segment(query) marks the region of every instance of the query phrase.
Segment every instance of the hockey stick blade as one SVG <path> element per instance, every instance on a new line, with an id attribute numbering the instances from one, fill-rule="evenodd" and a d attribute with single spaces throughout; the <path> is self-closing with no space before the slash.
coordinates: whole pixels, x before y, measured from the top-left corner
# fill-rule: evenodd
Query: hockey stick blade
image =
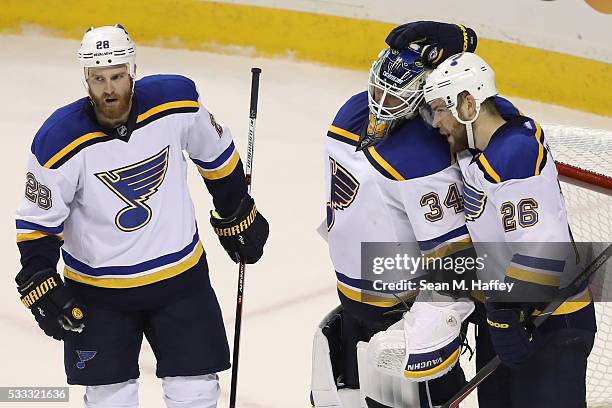
<path id="1" fill-rule="evenodd" d="M 539 327 L 560 305 L 597 271 L 603 265 L 607 262 L 612 255 L 612 244 L 609 244 L 584 270 L 584 271 L 569 284 L 564 291 L 560 299 L 549 302 L 542 312 L 533 319 L 533 323 L 535 327 Z M 478 372 L 462 389 L 445 404 L 441 408 L 458 408 L 460 403 L 486 379 L 494 372 L 501 363 L 499 356 L 496 356 L 492 359 L 482 368 Z"/>

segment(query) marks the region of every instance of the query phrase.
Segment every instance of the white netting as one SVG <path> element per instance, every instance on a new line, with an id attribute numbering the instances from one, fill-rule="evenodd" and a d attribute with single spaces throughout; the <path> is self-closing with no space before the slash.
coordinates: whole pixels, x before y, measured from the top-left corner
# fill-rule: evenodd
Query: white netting
<path id="1" fill-rule="evenodd" d="M 595 253 L 602 250 L 607 242 L 612 241 L 612 191 L 607 189 L 612 178 L 612 132 L 600 130 L 557 126 L 544 126 L 545 135 L 555 160 L 585 170 L 587 180 L 579 181 L 562 176 L 562 189 L 567 205 L 569 221 L 576 241 L 586 241 L 603 242 L 595 246 Z M 590 355 L 587 378 L 587 398 L 589 407 L 612 407 L 612 303 L 599 301 L 596 304 L 598 331 L 594 348 Z M 612 280 L 610 276 L 612 268 L 609 261 L 604 270 L 599 271 L 591 285 L 594 292 L 601 293 L 602 300 L 610 300 L 612 295 Z M 597 173 L 591 180 L 588 172 Z"/>
<path id="2" fill-rule="evenodd" d="M 404 368 L 404 360 L 406 356 L 406 352 L 405 348 L 385 348 L 378 354 L 378 358 L 376 362 L 378 368 L 382 368 L 389 371 L 402 372 Z"/>

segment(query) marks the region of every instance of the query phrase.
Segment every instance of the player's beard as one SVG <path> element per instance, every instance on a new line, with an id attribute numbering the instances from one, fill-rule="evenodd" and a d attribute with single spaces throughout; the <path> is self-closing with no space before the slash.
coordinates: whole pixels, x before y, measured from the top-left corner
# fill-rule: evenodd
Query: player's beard
<path id="1" fill-rule="evenodd" d="M 132 89 L 121 95 L 115 92 L 111 94 L 103 93 L 99 98 L 90 93 L 90 97 L 93 103 L 94 108 L 98 117 L 109 123 L 116 125 L 120 123 L 115 123 L 127 114 L 131 106 Z"/>
<path id="2" fill-rule="evenodd" d="M 454 152 L 458 153 L 468 148 L 467 135 L 466 125 L 458 122 L 454 122 L 451 132 L 451 138 L 449 138 L 449 143 Z"/>

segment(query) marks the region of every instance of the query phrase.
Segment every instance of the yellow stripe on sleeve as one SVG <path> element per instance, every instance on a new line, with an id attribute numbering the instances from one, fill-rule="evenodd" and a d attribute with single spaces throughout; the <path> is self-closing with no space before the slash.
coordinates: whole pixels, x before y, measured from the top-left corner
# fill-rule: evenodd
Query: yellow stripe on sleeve
<path id="1" fill-rule="evenodd" d="M 33 231 L 35 232 L 25 233 L 19 233 L 18 232 L 16 241 L 19 243 L 20 242 L 35 240 L 49 236 L 56 236 L 58 239 L 63 240 L 63 236 L 61 235 L 50 234 L 39 231 Z"/>
<path id="2" fill-rule="evenodd" d="M 237 166 L 239 161 L 240 157 L 237 150 L 234 150 L 231 158 L 226 165 L 222 167 L 215 170 L 210 171 L 202 168 L 198 166 L 198 170 L 203 177 L 208 180 L 215 180 L 223 178 L 227 176 L 232 173 Z"/>
<path id="3" fill-rule="evenodd" d="M 48 160 L 43 166 L 46 168 L 50 168 L 73 150 L 82 144 L 89 141 L 93 139 L 108 136 L 102 132 L 93 132 L 81 136 L 72 142 L 62 149 Z"/>
<path id="4" fill-rule="evenodd" d="M 162 104 L 156 106 L 139 115 L 136 120 L 136 123 L 139 123 L 158 113 L 171 109 L 181 108 L 188 107 L 199 107 L 198 101 L 186 100 L 177 101 L 169 102 Z"/>
<path id="5" fill-rule="evenodd" d="M 559 306 L 553 313 L 552 315 L 559 315 L 570 314 L 578 311 L 589 305 L 592 301 L 592 295 L 589 289 L 585 289 L 581 295 L 574 299 L 566 301 Z M 538 315 L 542 312 L 539 310 L 535 310 L 531 315 Z"/>
<path id="6" fill-rule="evenodd" d="M 523 269 L 512 266 L 507 269 L 506 276 L 519 280 L 523 281 L 537 284 L 541 285 L 558 287 L 561 282 L 561 277 L 558 275 L 549 275 Z"/>
<path id="7" fill-rule="evenodd" d="M 498 173 L 494 170 L 484 155 L 484 154 L 479 155 L 479 159 L 481 163 L 490 177 L 498 183 L 501 182 L 501 178 Z"/>
<path id="8" fill-rule="evenodd" d="M 445 257 L 470 248 L 474 245 L 473 244 L 470 237 L 467 237 L 458 241 L 450 242 L 443 245 L 436 249 L 432 252 L 425 255 L 426 257 L 427 263 L 431 262 L 436 259 Z"/>
<path id="9" fill-rule="evenodd" d="M 338 135 L 349 139 L 353 141 L 358 142 L 360 138 L 358 135 L 341 128 L 332 125 L 328 130 Z"/>
<path id="10" fill-rule="evenodd" d="M 373 159 L 398 181 L 403 181 L 406 179 L 396 170 L 381 156 L 378 153 L 371 145 L 367 150 Z"/>

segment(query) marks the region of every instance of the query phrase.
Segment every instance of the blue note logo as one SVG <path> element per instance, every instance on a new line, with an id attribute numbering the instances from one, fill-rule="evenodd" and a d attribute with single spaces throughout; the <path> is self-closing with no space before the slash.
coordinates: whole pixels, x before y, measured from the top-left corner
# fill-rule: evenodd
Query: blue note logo
<path id="1" fill-rule="evenodd" d="M 472 222 L 479 218 L 482 214 L 486 206 L 487 198 L 483 191 L 479 190 L 467 183 L 464 178 L 464 191 L 463 195 L 464 201 L 464 209 L 466 221 Z"/>
<path id="2" fill-rule="evenodd" d="M 98 351 L 86 351 L 76 350 L 77 355 L 80 361 L 76 363 L 76 367 L 80 370 L 84 369 L 85 367 L 85 362 L 92 360 L 96 355 Z"/>
<path id="3" fill-rule="evenodd" d="M 152 211 L 145 203 L 152 195 L 156 193 L 163 182 L 168 168 L 169 145 L 157 154 L 140 162 L 106 172 L 96 173 L 95 176 L 101 181 L 116 195 L 128 205 L 119 211 L 115 218 L 115 224 L 121 231 L 128 232 L 137 230 L 148 224 L 151 219 Z"/>
<path id="4" fill-rule="evenodd" d="M 330 157 L 331 189 L 330 200 L 327 204 L 327 228 L 329 232 L 335 223 L 335 210 L 343 210 L 349 207 L 356 197 L 360 184 L 350 172 Z"/>

